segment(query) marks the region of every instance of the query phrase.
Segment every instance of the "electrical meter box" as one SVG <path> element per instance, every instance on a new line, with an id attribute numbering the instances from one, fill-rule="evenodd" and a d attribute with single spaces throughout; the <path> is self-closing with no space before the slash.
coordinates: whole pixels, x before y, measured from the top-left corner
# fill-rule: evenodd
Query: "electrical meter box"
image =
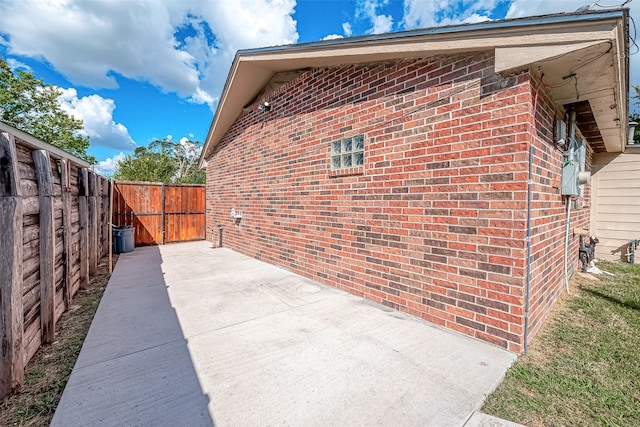
<path id="1" fill-rule="evenodd" d="M 579 195 L 578 174 L 580 167 L 579 163 L 574 160 L 568 160 L 563 167 L 562 172 L 562 189 L 561 194 L 576 197 Z"/>
<path id="2" fill-rule="evenodd" d="M 589 173 L 585 173 L 586 151 L 585 142 L 582 140 L 574 140 L 565 154 L 565 161 L 562 172 L 562 190 L 560 194 L 575 197 L 583 197 L 584 193 L 584 184 L 588 182 Z"/>
<path id="3" fill-rule="evenodd" d="M 554 139 L 557 145 L 563 146 L 566 144 L 567 136 L 567 129 L 566 122 L 562 120 L 558 120 L 556 119 L 554 123 Z"/>

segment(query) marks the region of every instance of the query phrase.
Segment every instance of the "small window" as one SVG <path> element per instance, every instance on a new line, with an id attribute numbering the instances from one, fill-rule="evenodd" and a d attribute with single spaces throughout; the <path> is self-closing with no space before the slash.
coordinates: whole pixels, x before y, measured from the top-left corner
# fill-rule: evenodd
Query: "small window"
<path id="1" fill-rule="evenodd" d="M 342 140 L 332 141 L 331 146 L 331 167 L 333 170 L 349 168 L 360 167 L 364 165 L 364 135 L 356 135 L 356 136 L 340 139 Z"/>

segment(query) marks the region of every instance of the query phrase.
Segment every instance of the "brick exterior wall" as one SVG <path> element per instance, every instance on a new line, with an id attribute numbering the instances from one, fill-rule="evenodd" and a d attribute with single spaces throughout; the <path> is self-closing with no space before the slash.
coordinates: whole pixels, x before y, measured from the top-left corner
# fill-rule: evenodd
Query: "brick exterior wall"
<path id="1" fill-rule="evenodd" d="M 542 86 L 539 94 L 534 139 L 534 170 L 532 204 L 532 262 L 530 292 L 529 340 L 536 334 L 555 302 L 565 289 L 564 270 L 564 255 L 566 232 L 566 200 L 559 194 L 562 183 L 562 152 L 552 144 L 553 132 L 553 116 L 559 114 L 555 109 L 548 93 Z M 590 185 L 585 185 L 584 197 L 579 202 L 580 206 L 572 206 L 570 223 L 568 272 L 570 276 L 582 268 L 578 260 L 579 233 L 589 234 L 591 195 Z M 586 170 L 590 171 L 593 154 L 592 148 L 587 145 Z M 539 78 L 532 82 L 532 97 L 539 83 Z"/>
<path id="2" fill-rule="evenodd" d="M 523 346 L 526 263 L 526 226 L 528 155 L 536 79 L 526 73 L 502 79 L 494 75 L 492 53 L 482 53 L 426 59 L 310 70 L 247 107 L 207 160 L 207 238 L 218 243 L 218 224 L 224 224 L 224 246 L 437 324 L 518 352 Z M 550 144 L 554 110 L 543 89 L 536 119 L 533 220 L 534 231 L 530 322 L 535 333 L 562 289 L 562 260 L 565 210 L 559 191 L 561 154 Z M 331 171 L 331 141 L 360 134 L 365 135 L 365 165 L 343 171 Z M 587 210 L 577 211 L 576 224 L 588 224 Z M 244 212 L 239 221 L 230 217 L 231 208 Z M 270 112 L 257 108 L 265 100 L 273 106 Z M 575 238 L 572 259 L 578 253 Z"/>

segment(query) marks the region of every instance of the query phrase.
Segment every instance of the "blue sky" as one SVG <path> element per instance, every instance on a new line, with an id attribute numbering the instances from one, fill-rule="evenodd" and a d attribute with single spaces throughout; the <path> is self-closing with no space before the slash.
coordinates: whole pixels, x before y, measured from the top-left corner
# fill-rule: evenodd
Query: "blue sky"
<path id="1" fill-rule="evenodd" d="M 63 90 L 62 107 L 84 121 L 86 134 L 92 139 L 90 151 L 100 162 L 97 169 L 104 174 L 110 174 L 116 159 L 156 139 L 170 138 L 176 141 L 183 139 L 204 141 L 234 54 L 239 49 L 260 47 L 470 22 L 574 11 L 581 6 L 594 3 L 596 11 L 611 5 L 619 5 L 622 0 L 381 0 L 0 0 L 0 54 L 11 66 L 30 69 L 39 77 Z M 631 57 L 631 83 L 640 85 L 640 65 L 638 55 Z M 633 17 L 640 11 L 640 0 L 627 4 Z"/>

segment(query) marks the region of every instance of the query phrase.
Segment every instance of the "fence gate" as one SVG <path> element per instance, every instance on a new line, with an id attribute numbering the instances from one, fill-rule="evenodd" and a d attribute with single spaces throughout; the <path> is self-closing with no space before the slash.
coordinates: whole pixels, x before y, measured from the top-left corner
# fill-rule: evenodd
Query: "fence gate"
<path id="1" fill-rule="evenodd" d="M 203 240 L 205 236 L 205 205 L 204 200 L 205 190 L 204 185 L 150 183 L 146 182 L 114 181 L 113 220 L 114 226 L 125 226 L 130 225 L 135 228 L 135 246 L 161 244 L 197 240 Z"/>

